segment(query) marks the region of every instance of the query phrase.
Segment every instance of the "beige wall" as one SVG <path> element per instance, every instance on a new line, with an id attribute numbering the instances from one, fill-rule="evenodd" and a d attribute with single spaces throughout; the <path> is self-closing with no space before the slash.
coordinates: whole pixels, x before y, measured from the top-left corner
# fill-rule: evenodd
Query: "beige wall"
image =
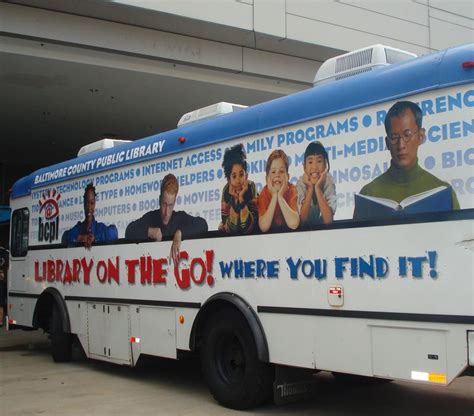
<path id="1" fill-rule="evenodd" d="M 474 1 L 470 0 L 268 0 L 172 0 L 158 1 L 136 0 L 120 0 L 116 3 L 182 16 L 189 18 L 232 27 L 272 36 L 285 40 L 307 43 L 345 51 L 352 50 L 376 43 L 382 43 L 421 54 L 474 41 Z"/>
<path id="2" fill-rule="evenodd" d="M 420 55 L 474 41 L 474 0 L 206 0 L 84 0 L 80 2 L 65 2 L 61 0 L 17 0 L 12 2 L 36 7 L 27 7 L 11 4 L 0 4 L 0 31 L 19 37 L 37 38 L 152 58 L 236 73 L 309 85 L 321 63 L 332 56 L 348 51 L 379 43 L 403 49 Z"/>

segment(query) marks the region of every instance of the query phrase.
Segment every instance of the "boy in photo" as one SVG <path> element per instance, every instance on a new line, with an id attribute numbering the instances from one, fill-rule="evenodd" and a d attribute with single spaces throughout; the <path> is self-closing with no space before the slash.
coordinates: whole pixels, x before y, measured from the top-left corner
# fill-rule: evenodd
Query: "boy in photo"
<path id="1" fill-rule="evenodd" d="M 270 155 L 267 161 L 266 168 L 266 184 L 258 198 L 259 225 L 262 232 L 266 232 L 270 230 L 295 230 L 299 225 L 300 220 L 297 208 L 297 191 L 295 185 L 289 183 L 289 163 L 288 158 L 283 150 L 274 150 Z"/>
<path id="2" fill-rule="evenodd" d="M 329 172 L 330 165 L 327 152 L 324 147 L 320 142 L 311 142 L 306 148 L 304 156 L 304 174 L 299 179 L 296 185 L 298 196 L 297 202 L 301 226 L 305 228 L 310 228 L 315 225 L 323 223 L 328 224 L 332 223 L 337 204 L 335 184 L 332 177 Z"/>

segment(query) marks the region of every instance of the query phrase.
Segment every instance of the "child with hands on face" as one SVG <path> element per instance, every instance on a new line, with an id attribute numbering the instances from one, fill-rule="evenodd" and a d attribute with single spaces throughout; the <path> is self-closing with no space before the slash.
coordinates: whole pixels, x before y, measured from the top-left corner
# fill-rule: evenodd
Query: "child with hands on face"
<path id="1" fill-rule="evenodd" d="M 253 231 L 258 220 L 257 199 L 256 187 L 254 182 L 248 180 L 246 155 L 242 144 L 238 144 L 225 151 L 222 164 L 227 182 L 222 192 L 221 207 L 221 213 L 222 221 L 218 229 L 228 234 L 247 234 Z"/>
<path id="2" fill-rule="evenodd" d="M 312 142 L 307 146 L 304 157 L 304 174 L 298 181 L 296 186 L 298 194 L 298 208 L 300 215 L 301 225 L 304 227 L 310 227 L 319 223 L 328 224 L 332 223 L 337 204 L 335 187 L 333 179 L 329 172 L 329 162 L 328 155 L 323 145 L 319 142 Z"/>
<path id="3" fill-rule="evenodd" d="M 266 184 L 258 198 L 259 225 L 262 232 L 266 232 L 270 230 L 295 230 L 299 225 L 300 219 L 297 209 L 297 191 L 295 186 L 289 182 L 289 165 L 288 158 L 283 150 L 274 150 L 270 155 L 267 161 L 266 170 Z"/>

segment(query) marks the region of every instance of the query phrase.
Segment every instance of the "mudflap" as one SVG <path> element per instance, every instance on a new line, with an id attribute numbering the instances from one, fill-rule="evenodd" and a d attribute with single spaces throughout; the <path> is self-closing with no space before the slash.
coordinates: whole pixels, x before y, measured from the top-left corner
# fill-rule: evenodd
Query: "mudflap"
<path id="1" fill-rule="evenodd" d="M 276 377 L 273 386 L 275 404 L 280 405 L 288 403 L 307 399 L 313 397 L 316 391 L 315 372 L 314 370 L 276 365 Z"/>

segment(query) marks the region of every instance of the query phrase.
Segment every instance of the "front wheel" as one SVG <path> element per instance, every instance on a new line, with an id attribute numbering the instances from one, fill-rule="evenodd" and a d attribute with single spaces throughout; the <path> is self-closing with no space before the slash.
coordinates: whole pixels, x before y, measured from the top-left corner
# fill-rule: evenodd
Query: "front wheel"
<path id="1" fill-rule="evenodd" d="M 66 362 L 71 361 L 72 351 L 72 335 L 64 332 L 62 324 L 62 320 L 58 305 L 54 303 L 50 323 L 50 334 L 52 350 L 52 357 L 55 362 Z"/>
<path id="2" fill-rule="evenodd" d="M 253 335 L 244 317 L 237 310 L 226 310 L 218 312 L 219 315 L 210 321 L 205 328 L 203 342 L 201 349 L 201 362 L 204 375 L 213 397 L 221 404 L 226 407 L 239 410 L 257 406 L 272 398 L 272 384 L 274 376 L 272 366 L 259 360 Z"/>

